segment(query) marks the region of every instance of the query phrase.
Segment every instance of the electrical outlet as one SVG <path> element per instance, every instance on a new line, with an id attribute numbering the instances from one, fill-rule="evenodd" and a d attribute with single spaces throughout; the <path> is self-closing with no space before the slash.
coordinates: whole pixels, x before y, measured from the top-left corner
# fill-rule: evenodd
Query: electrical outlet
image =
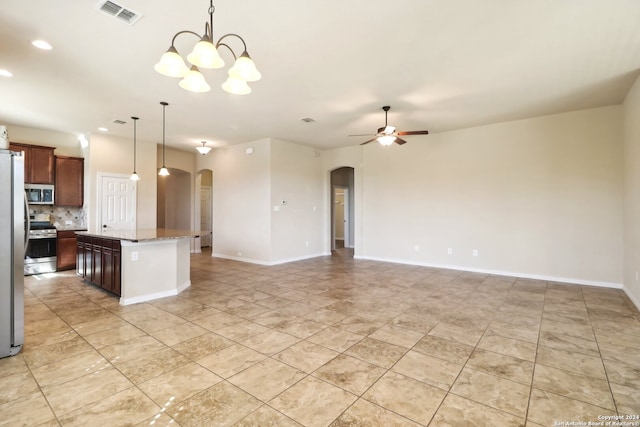
<path id="1" fill-rule="evenodd" d="M 237 256 L 240 257 L 242 257 L 242 252 L 237 252 Z"/>
<path id="2" fill-rule="evenodd" d="M 139 253 L 137 251 L 133 251 L 132 253 L 131 251 L 131 261 L 138 261 L 139 257 Z"/>
<path id="3" fill-rule="evenodd" d="M 414 244 L 414 248 L 415 252 L 419 252 L 420 248 L 420 246 L 416 244 L 415 246 Z"/>
<path id="4" fill-rule="evenodd" d="M 65 224 L 66 226 L 70 226 L 73 225 L 73 221 L 67 220 L 66 219 Z"/>
<path id="5" fill-rule="evenodd" d="M 453 252 L 453 249 L 452 248 L 448 248 L 447 251 L 447 252 L 450 256 Z"/>
<path id="6" fill-rule="evenodd" d="M 475 249 L 472 251 L 472 255 L 475 257 L 479 256 L 478 255 L 478 251 L 479 250 Z"/>

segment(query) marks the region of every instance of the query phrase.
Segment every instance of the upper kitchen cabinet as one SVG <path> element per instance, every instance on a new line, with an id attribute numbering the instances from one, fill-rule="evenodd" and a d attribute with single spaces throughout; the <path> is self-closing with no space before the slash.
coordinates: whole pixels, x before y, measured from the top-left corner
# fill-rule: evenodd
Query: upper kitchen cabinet
<path id="1" fill-rule="evenodd" d="M 58 206 L 72 206 L 83 207 L 83 183 L 84 171 L 83 166 L 84 159 L 75 157 L 55 156 L 55 199 L 54 204 Z"/>
<path id="2" fill-rule="evenodd" d="M 13 151 L 20 151 L 24 152 L 25 160 L 25 183 L 44 184 L 54 184 L 54 147 L 49 147 L 29 145 L 16 143 L 11 143 L 9 148 Z"/>

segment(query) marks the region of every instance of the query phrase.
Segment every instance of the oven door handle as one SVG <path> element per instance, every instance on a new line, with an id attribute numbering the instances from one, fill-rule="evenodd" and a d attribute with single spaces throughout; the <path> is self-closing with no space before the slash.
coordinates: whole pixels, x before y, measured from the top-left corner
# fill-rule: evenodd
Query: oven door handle
<path id="1" fill-rule="evenodd" d="M 39 234 L 41 235 L 33 235 L 29 236 L 29 240 L 52 239 L 56 239 L 56 235 L 55 234 L 51 235 L 45 235 Z"/>

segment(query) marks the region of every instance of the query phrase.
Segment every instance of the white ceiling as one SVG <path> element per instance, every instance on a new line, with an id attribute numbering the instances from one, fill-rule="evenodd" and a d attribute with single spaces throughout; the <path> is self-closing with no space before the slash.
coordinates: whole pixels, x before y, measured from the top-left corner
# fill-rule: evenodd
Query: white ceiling
<path id="1" fill-rule="evenodd" d="M 250 53 L 264 78 L 252 84 L 252 95 L 232 96 L 220 88 L 228 70 L 202 70 L 213 90 L 202 94 L 190 93 L 177 86 L 178 80 L 160 75 L 152 69 L 178 30 L 190 30 L 203 34 L 209 0 L 115 0 L 120 4 L 145 16 L 132 27 L 96 10 L 97 0 L 0 0 L 0 67 L 12 71 L 14 78 L 0 78 L 0 122 L 73 133 L 95 133 L 100 126 L 108 127 L 110 134 L 131 138 L 134 130 L 130 116 L 139 116 L 138 135 L 143 140 L 162 142 L 162 101 L 167 101 L 167 145 L 190 150 L 205 139 L 215 146 L 241 143 L 267 137 L 279 138 L 323 149 L 358 144 L 365 139 L 346 135 L 372 133 L 385 123 L 381 105 L 392 105 L 388 121 L 402 130 L 428 130 L 436 132 L 553 113 L 621 103 L 640 71 L 640 0 L 271 0 L 217 0 L 214 21 L 214 39 L 231 31 L 245 38 Z M 176 47 L 186 57 L 197 38 L 185 35 L 177 39 Z M 45 38 L 55 49 L 45 52 L 31 47 L 31 40 Z M 316 121 L 310 125 L 300 120 L 308 116 Z M 233 62 L 228 52 L 221 53 L 227 63 Z M 128 122 L 123 125 L 111 123 L 115 118 Z"/>

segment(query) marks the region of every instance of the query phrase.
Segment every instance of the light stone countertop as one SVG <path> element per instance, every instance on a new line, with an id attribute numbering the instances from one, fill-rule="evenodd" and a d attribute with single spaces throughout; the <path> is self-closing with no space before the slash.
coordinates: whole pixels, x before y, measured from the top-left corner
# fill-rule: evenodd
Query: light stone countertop
<path id="1" fill-rule="evenodd" d="M 98 237 L 117 240 L 122 240 L 134 242 L 166 240 L 200 237 L 200 231 L 173 229 L 146 229 L 124 230 L 112 230 L 108 229 L 104 230 L 98 230 L 80 231 L 75 234 L 94 237 Z"/>

